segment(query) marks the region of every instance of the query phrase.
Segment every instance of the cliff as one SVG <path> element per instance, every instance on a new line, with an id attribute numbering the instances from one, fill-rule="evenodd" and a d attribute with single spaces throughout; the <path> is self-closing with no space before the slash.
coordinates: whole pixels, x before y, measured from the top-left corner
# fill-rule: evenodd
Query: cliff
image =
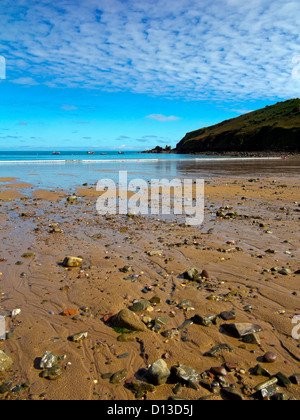
<path id="1" fill-rule="evenodd" d="M 188 133 L 178 144 L 176 148 L 176 153 L 196 153 L 211 152 L 215 153 L 236 152 L 240 153 L 247 152 L 300 152 L 300 99 L 294 99 L 285 102 L 281 102 L 241 116 L 233 119 L 228 120 L 213 126 L 204 128 Z"/>

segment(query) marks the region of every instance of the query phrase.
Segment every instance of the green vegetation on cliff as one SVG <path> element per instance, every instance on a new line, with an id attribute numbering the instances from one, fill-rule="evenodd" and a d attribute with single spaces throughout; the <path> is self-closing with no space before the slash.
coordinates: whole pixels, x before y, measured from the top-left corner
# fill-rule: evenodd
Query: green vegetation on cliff
<path id="1" fill-rule="evenodd" d="M 264 108 L 221 123 L 213 126 L 204 128 L 188 133 L 179 143 L 176 148 L 176 153 L 227 152 L 300 152 L 300 99 L 294 99 L 285 102 L 281 102 Z"/>

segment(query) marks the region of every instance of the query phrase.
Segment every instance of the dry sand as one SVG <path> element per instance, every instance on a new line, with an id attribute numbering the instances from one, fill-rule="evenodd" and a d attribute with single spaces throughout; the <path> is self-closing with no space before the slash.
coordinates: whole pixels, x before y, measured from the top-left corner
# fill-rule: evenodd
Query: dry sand
<path id="1" fill-rule="evenodd" d="M 166 354 L 169 368 L 179 363 L 193 367 L 199 374 L 225 362 L 235 363 L 238 371 L 227 375 L 226 380 L 237 387 L 239 393 L 248 388 L 250 396 L 244 395 L 244 399 L 251 399 L 252 388 L 266 378 L 251 374 L 251 369 L 260 362 L 272 375 L 280 371 L 289 376 L 300 371 L 300 359 L 299 340 L 292 339 L 292 318 L 300 313 L 299 274 L 294 274 L 299 268 L 300 247 L 299 228 L 299 179 L 279 179 L 264 179 L 254 182 L 244 179 L 211 179 L 206 186 L 206 214 L 204 224 L 199 228 L 185 227 L 180 219 L 163 221 L 153 217 L 99 216 L 95 211 L 96 196 L 93 190 L 77 190 L 81 198 L 74 205 L 67 204 L 65 196 L 53 192 L 37 191 L 29 197 L 29 191 L 10 189 L 0 193 L 1 250 L 0 254 L 1 294 L 0 313 L 7 315 L 7 329 L 12 335 L 0 345 L 14 361 L 12 369 L 0 375 L 0 383 L 12 381 L 12 387 L 26 383 L 30 387 L 1 395 L 1 399 L 70 399 L 135 400 L 129 384 L 133 377 L 142 378 L 149 365 Z M 150 331 L 131 335 L 133 342 L 118 342 L 118 333 L 102 319 L 107 314 L 115 314 L 132 304 L 133 300 L 149 299 L 158 295 L 162 304 L 153 305 L 153 311 L 140 314 L 154 318 L 160 315 L 168 317 L 169 321 L 162 331 L 177 327 L 196 314 L 217 315 L 224 311 L 236 310 L 236 322 L 258 323 L 264 330 L 260 333 L 261 345 L 245 344 L 225 334 L 218 325 L 207 327 L 191 325 L 179 331 L 179 338 L 166 340 L 161 334 Z M 54 382 L 42 378 L 38 362 L 46 351 L 68 356 L 60 363 L 63 368 L 62 377 Z M 221 399 L 220 394 L 213 394 L 199 385 L 198 391 L 185 387 L 180 391 L 179 397 L 195 400 L 200 398 Z M 202 284 L 184 280 L 181 273 L 192 267 L 208 271 L 211 278 Z M 156 393 L 147 393 L 147 400 L 165 400 L 173 395 L 174 383 L 157 386 Z M 223 352 L 218 360 L 203 356 L 210 348 L 221 343 L 227 343 L 234 349 L 233 353 Z M 128 369 L 127 382 L 115 385 L 102 378 L 103 374 L 116 372 L 123 369 Z M 61 264 L 66 255 L 83 257 L 83 268 L 65 269 Z M 229 206 L 242 217 L 226 220 L 215 217 L 220 206 Z M 90 336 L 80 344 L 69 341 L 68 336 L 87 330 Z M 268 350 L 278 355 L 275 364 L 262 363 L 261 358 Z M 289 397 L 300 398 L 299 388 L 294 385 L 288 389 L 281 388 Z M 79 316 L 73 319 L 60 315 L 67 308 L 79 310 Z M 189 299 L 194 310 L 186 311 L 179 309 L 176 304 Z M 269 269 L 287 267 L 292 274 L 284 276 Z M 57 223 L 64 233 L 49 233 L 52 223 Z M 134 271 L 126 275 L 118 270 L 129 264 Z M 22 312 L 13 320 L 9 315 L 16 307 Z M 161 255 L 150 257 L 146 251 L 159 250 Z M 27 260 L 21 256 L 29 251 L 36 255 Z M 251 313 L 244 311 L 248 304 L 253 308 Z M 130 354 L 125 358 L 117 358 L 124 353 Z M 235 240 L 234 246 L 226 243 Z"/>

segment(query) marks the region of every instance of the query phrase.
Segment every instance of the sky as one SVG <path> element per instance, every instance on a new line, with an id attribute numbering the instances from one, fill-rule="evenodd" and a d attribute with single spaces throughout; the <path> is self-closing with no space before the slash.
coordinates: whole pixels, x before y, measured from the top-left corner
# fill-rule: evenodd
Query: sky
<path id="1" fill-rule="evenodd" d="M 63 0 L 52 2 L 48 0 L 1 0 L 0 7 L 0 150 L 144 150 L 157 146 L 176 145 L 188 132 L 220 122 L 283 100 L 300 97 L 300 1 L 286 0 L 131 0 Z"/>

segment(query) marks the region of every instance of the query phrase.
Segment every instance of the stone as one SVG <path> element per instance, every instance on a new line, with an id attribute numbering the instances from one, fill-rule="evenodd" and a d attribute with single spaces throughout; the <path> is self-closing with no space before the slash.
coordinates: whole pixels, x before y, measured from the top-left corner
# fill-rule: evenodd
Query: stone
<path id="1" fill-rule="evenodd" d="M 289 378 L 285 376 L 282 372 L 279 372 L 273 376 L 278 379 L 278 384 L 279 386 L 287 388 L 291 386 L 292 384 L 292 383 Z"/>
<path id="2" fill-rule="evenodd" d="M 183 273 L 184 278 L 191 281 L 196 281 L 201 277 L 199 272 L 196 268 L 192 268 L 187 270 Z"/>
<path id="3" fill-rule="evenodd" d="M 282 275 L 287 276 L 292 274 L 292 271 L 286 268 L 283 268 L 277 272 Z"/>
<path id="4" fill-rule="evenodd" d="M 22 258 L 26 259 L 30 259 L 35 257 L 36 254 L 31 252 L 26 252 L 28 253 L 24 253 L 22 256 Z"/>
<path id="5" fill-rule="evenodd" d="M 142 332 L 147 330 L 147 329 L 143 322 L 139 319 L 135 313 L 128 309 L 123 309 L 116 315 L 112 318 L 112 325 L 115 327 L 121 328 L 125 328 L 132 331 L 140 331 Z"/>
<path id="6" fill-rule="evenodd" d="M 5 382 L 7 383 L 2 383 L 0 387 L 0 394 L 4 394 L 10 391 L 12 387 L 12 382 Z"/>
<path id="7" fill-rule="evenodd" d="M 76 309 L 65 309 L 62 313 L 63 316 L 66 317 L 73 317 L 77 315 L 78 314 L 78 310 Z"/>
<path id="8" fill-rule="evenodd" d="M 147 310 L 150 305 L 150 302 L 148 300 L 144 300 L 144 301 L 135 302 L 133 305 L 128 308 L 131 311 L 137 313 L 142 312 Z"/>
<path id="9" fill-rule="evenodd" d="M 132 267 L 128 265 L 125 265 L 125 266 L 119 269 L 119 271 L 123 273 L 127 273 L 132 272 Z"/>
<path id="10" fill-rule="evenodd" d="M 156 391 L 156 387 L 154 385 L 138 380 L 133 380 L 131 383 L 131 387 L 134 391 L 135 393 L 140 394 L 144 394 L 148 392 L 153 393 Z"/>
<path id="11" fill-rule="evenodd" d="M 259 390 L 265 389 L 272 386 L 277 384 L 278 383 L 278 379 L 275 377 L 273 377 L 269 379 L 261 383 L 260 383 L 254 387 L 255 392 L 256 391 L 261 391 Z"/>
<path id="12" fill-rule="evenodd" d="M 210 315 L 204 316 L 197 314 L 192 318 L 192 320 L 195 324 L 203 326 L 208 327 L 212 326 L 213 322 L 212 322 L 215 317 L 216 316 Z"/>
<path id="13" fill-rule="evenodd" d="M 178 330 L 182 330 L 194 324 L 193 319 L 188 319 L 184 321 L 178 328 Z"/>
<path id="14" fill-rule="evenodd" d="M 176 329 L 169 329 L 171 330 L 167 330 L 163 332 L 162 331 L 162 336 L 168 339 L 172 339 L 180 337 L 179 336 L 179 331 Z"/>
<path id="15" fill-rule="evenodd" d="M 277 358 L 278 357 L 274 354 L 276 353 L 271 352 L 267 352 L 263 357 L 263 361 L 266 363 L 272 363 L 276 362 Z"/>
<path id="16" fill-rule="evenodd" d="M 259 376 L 264 376 L 270 378 L 271 376 L 271 374 L 263 367 L 259 364 L 258 365 L 257 364 L 253 370 L 253 374 Z"/>
<path id="17" fill-rule="evenodd" d="M 46 351 L 42 358 L 40 362 L 40 368 L 43 369 L 49 369 L 55 366 L 56 365 L 58 361 L 58 357 L 54 354 L 49 351 Z"/>
<path id="18" fill-rule="evenodd" d="M 225 387 L 220 390 L 220 393 L 223 400 L 230 401 L 243 401 L 244 399 L 242 395 L 228 387 Z"/>
<path id="19" fill-rule="evenodd" d="M 260 337 L 259 337 L 257 333 L 250 333 L 252 334 L 248 334 L 242 338 L 242 340 L 244 343 L 257 345 L 261 345 Z"/>
<path id="20" fill-rule="evenodd" d="M 229 362 L 226 362 L 224 365 L 224 366 L 228 372 L 233 372 L 237 370 L 237 365 L 233 363 Z"/>
<path id="21" fill-rule="evenodd" d="M 78 268 L 82 266 L 83 260 L 82 258 L 76 257 L 66 256 L 63 262 L 63 266 L 67 268 Z"/>
<path id="22" fill-rule="evenodd" d="M 150 301 L 151 304 L 158 305 L 161 303 L 161 299 L 157 296 L 155 296 L 151 298 Z"/>
<path id="23" fill-rule="evenodd" d="M 161 256 L 162 254 L 162 252 L 158 250 L 153 250 L 151 251 L 147 251 L 147 255 L 151 257 L 154 256 Z"/>
<path id="24" fill-rule="evenodd" d="M 165 361 L 161 359 L 159 359 L 151 365 L 148 371 L 148 374 L 149 382 L 153 384 L 154 385 L 161 385 L 167 382 L 168 378 L 169 378 L 171 373 Z"/>
<path id="25" fill-rule="evenodd" d="M 198 383 L 200 379 L 200 375 L 196 372 L 196 370 L 191 367 L 183 365 L 178 365 L 180 366 L 174 366 L 171 368 L 172 378 L 176 381 L 180 382 L 187 385 L 187 386 L 197 390 L 198 389 L 197 384 Z"/>
<path id="26" fill-rule="evenodd" d="M 259 390 L 254 394 L 255 397 L 259 399 L 266 399 L 270 398 L 279 391 L 278 385 L 274 384 Z"/>
<path id="27" fill-rule="evenodd" d="M 81 332 L 72 336 L 70 336 L 70 341 L 77 343 L 82 342 L 83 340 L 88 338 L 88 332 Z"/>
<path id="28" fill-rule="evenodd" d="M 110 379 L 110 383 L 113 384 L 117 384 L 121 383 L 126 380 L 128 373 L 129 372 L 125 369 L 120 371 L 119 371 L 112 375 Z"/>
<path id="29" fill-rule="evenodd" d="M 247 323 L 235 323 L 231 324 L 222 324 L 222 329 L 228 334 L 236 338 L 241 338 L 249 334 L 254 333 L 261 332 L 262 328 L 258 325 Z"/>
<path id="30" fill-rule="evenodd" d="M 60 378 L 62 374 L 62 369 L 60 366 L 56 365 L 42 372 L 41 376 L 49 380 L 56 380 Z"/>
<path id="31" fill-rule="evenodd" d="M 229 321 L 234 320 L 236 319 L 236 315 L 231 311 L 225 311 L 221 313 L 220 316 L 224 321 Z"/>
<path id="32" fill-rule="evenodd" d="M 299 386 L 300 384 L 300 374 L 296 373 L 294 374 L 289 378 L 292 383 L 292 384 L 297 385 Z"/>
<path id="33" fill-rule="evenodd" d="M 76 195 L 71 195 L 73 196 L 69 196 L 67 199 L 67 202 L 72 203 L 76 202 L 78 199 Z"/>
<path id="34" fill-rule="evenodd" d="M 210 279 L 210 277 L 209 273 L 205 270 L 204 269 L 200 275 L 200 277 L 206 279 Z"/>
<path id="35" fill-rule="evenodd" d="M 0 350 L 0 372 L 3 372 L 7 370 L 13 365 L 13 361 L 4 351 Z"/>
<path id="36" fill-rule="evenodd" d="M 185 300 L 181 302 L 176 306 L 180 309 L 184 309 L 191 308 L 192 306 L 192 305 L 191 301 L 187 300 Z"/>
<path id="37" fill-rule="evenodd" d="M 210 370 L 211 373 L 216 376 L 227 376 L 227 371 L 225 367 L 221 366 L 219 367 L 212 367 Z"/>
<path id="38" fill-rule="evenodd" d="M 221 352 L 224 351 L 234 352 L 234 349 L 230 346 L 227 344 L 221 344 L 211 348 L 208 352 L 204 353 L 204 356 L 207 357 L 213 357 L 218 358 Z"/>

